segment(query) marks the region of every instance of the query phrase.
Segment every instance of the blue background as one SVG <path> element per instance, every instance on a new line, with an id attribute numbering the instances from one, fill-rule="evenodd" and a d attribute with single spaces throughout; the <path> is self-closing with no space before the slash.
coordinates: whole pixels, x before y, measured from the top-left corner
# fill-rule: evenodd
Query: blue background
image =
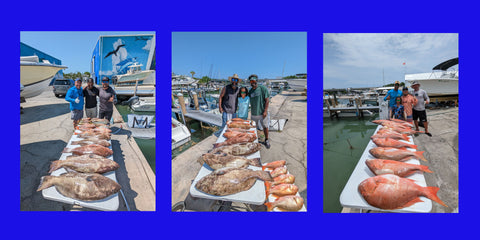
<path id="1" fill-rule="evenodd" d="M 461 1 L 424 3 L 417 1 L 380 1 L 376 3 L 371 1 L 314 3 L 299 1 L 264 3 L 257 1 L 221 1 L 210 4 L 200 1 L 189 2 L 185 1 L 147 4 L 147 2 L 103 3 L 99 1 L 82 1 L 82 6 L 77 6 L 77 2 L 50 1 L 30 3 L 26 2 L 14 3 L 3 9 L 0 19 L 4 26 L 2 44 L 7 54 L 2 60 L 3 67 L 2 82 L 5 87 L 3 93 L 3 145 L 1 201 L 2 213 L 1 233 L 12 238 L 77 238 L 116 239 L 120 237 L 140 239 L 151 237 L 163 239 L 210 238 L 242 239 L 247 238 L 319 238 L 439 238 L 460 237 L 467 234 L 475 234 L 478 226 L 478 182 L 476 178 L 479 167 L 477 147 L 478 129 L 476 122 L 476 76 L 479 52 L 478 43 L 478 9 L 475 5 L 461 4 Z M 169 135 L 170 107 L 171 48 L 171 31 L 307 31 L 308 44 L 308 213 L 171 213 L 171 159 L 161 153 L 170 152 L 170 138 L 157 138 L 157 158 L 156 183 L 157 195 L 156 212 L 20 212 L 19 115 L 18 103 L 19 55 L 20 31 L 30 31 L 35 30 L 156 31 L 157 82 L 166 81 L 157 88 L 157 136 Z M 316 110 L 321 105 L 322 73 L 322 35 L 328 33 L 355 32 L 459 32 L 460 81 L 459 182 L 459 214 L 323 214 L 322 205 L 322 113 Z"/>

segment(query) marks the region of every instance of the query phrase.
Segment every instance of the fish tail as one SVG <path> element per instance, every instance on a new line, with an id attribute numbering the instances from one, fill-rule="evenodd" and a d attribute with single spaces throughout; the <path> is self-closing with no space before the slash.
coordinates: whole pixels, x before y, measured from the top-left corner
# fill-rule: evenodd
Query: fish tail
<path id="1" fill-rule="evenodd" d="M 253 166 L 260 167 L 261 167 L 261 165 L 260 158 L 252 158 L 254 159 L 249 159 L 249 164 Z M 262 169 L 263 171 L 263 168 Z"/>
<path id="2" fill-rule="evenodd" d="M 53 176 L 45 176 L 41 177 L 40 183 L 38 189 L 37 187 L 37 192 L 50 187 L 53 186 L 53 182 L 51 180 L 55 177 Z"/>
<path id="3" fill-rule="evenodd" d="M 407 141 L 409 141 L 408 135 L 406 134 L 400 134 L 402 135 L 402 139 L 403 139 Z"/>
<path id="4" fill-rule="evenodd" d="M 223 143 L 217 143 L 213 144 L 213 147 L 216 148 L 223 146 Z"/>
<path id="5" fill-rule="evenodd" d="M 50 166 L 50 169 L 48 173 L 51 173 L 56 170 L 60 168 L 61 166 L 62 168 L 61 161 L 62 160 L 55 160 L 57 161 L 53 161 Z"/>
<path id="6" fill-rule="evenodd" d="M 257 173 L 257 177 L 264 181 L 273 181 L 273 179 L 270 174 L 269 172 L 265 171 L 257 171 L 258 175 Z"/>
<path id="7" fill-rule="evenodd" d="M 428 166 L 423 165 L 419 165 L 420 169 L 425 172 L 432 173 L 434 172 L 432 171 L 428 168 Z"/>
<path id="8" fill-rule="evenodd" d="M 267 206 L 267 211 L 272 211 L 274 207 L 274 204 L 270 202 L 266 203 L 265 204 L 266 208 Z"/>
<path id="9" fill-rule="evenodd" d="M 418 151 L 414 153 L 416 154 L 415 155 L 422 160 L 426 162 L 427 162 L 427 160 L 423 155 L 424 151 Z"/>
<path id="10" fill-rule="evenodd" d="M 406 145 L 410 148 L 417 149 L 417 145 L 411 144 Z"/>
<path id="11" fill-rule="evenodd" d="M 71 149 L 67 148 L 63 148 L 65 149 L 61 152 L 64 153 L 71 153 Z"/>
<path id="12" fill-rule="evenodd" d="M 444 202 L 440 200 L 440 199 L 437 195 L 438 190 L 439 192 L 439 188 L 437 187 L 426 187 L 426 192 L 425 190 L 426 197 L 442 205 L 443 206 L 448 207 Z"/>

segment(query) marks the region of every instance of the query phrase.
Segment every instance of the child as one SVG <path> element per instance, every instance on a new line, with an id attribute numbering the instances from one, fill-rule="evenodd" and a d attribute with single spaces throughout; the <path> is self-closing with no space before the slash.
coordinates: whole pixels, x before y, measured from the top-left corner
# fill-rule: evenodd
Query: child
<path id="1" fill-rule="evenodd" d="M 238 112 L 237 116 L 242 119 L 247 120 L 248 116 L 248 112 L 250 101 L 249 95 L 248 97 L 247 95 L 248 91 L 246 87 L 243 87 L 240 89 L 240 93 L 238 101 Z"/>
<path id="2" fill-rule="evenodd" d="M 402 101 L 401 97 L 396 97 L 395 102 L 396 100 L 396 103 L 392 109 L 390 113 L 391 118 L 396 119 L 405 120 L 405 112 L 403 104 L 402 106 Z"/>

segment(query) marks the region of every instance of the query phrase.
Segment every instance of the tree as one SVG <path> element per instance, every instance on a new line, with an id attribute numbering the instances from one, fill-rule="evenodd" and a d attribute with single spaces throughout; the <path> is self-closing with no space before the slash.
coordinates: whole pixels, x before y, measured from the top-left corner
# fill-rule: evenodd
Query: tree
<path id="1" fill-rule="evenodd" d="M 192 71 L 189 73 L 193 76 L 191 77 L 194 78 L 195 73 L 196 72 Z"/>
<path id="2" fill-rule="evenodd" d="M 208 85 L 209 81 L 211 81 L 211 78 L 207 77 L 209 76 L 206 76 L 202 77 L 199 81 L 199 83 L 207 83 Z"/>

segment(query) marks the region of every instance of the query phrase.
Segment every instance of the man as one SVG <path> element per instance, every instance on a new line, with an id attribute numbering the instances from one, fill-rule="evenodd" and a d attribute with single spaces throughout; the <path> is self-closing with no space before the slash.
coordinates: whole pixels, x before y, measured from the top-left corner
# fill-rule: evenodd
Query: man
<path id="1" fill-rule="evenodd" d="M 265 86 L 257 84 L 258 76 L 253 74 L 248 77 L 248 79 L 252 87 L 249 92 L 250 101 L 251 107 L 251 120 L 256 122 L 257 129 L 264 131 L 265 139 L 265 145 L 268 150 L 270 147 L 268 131 L 270 122 L 270 115 L 268 111 L 269 101 L 270 96 L 268 90 Z"/>
<path id="2" fill-rule="evenodd" d="M 73 121 L 74 130 L 77 126 L 79 122 L 83 117 L 83 113 L 84 97 L 83 92 L 81 88 L 82 83 L 81 79 L 76 79 L 75 84 L 75 85 L 68 90 L 66 95 L 65 98 L 66 101 L 70 102 L 71 118 Z"/>
<path id="3" fill-rule="evenodd" d="M 102 80 L 102 88 L 99 89 L 99 99 L 100 103 L 99 108 L 99 118 L 102 119 L 106 119 L 110 122 L 113 112 L 113 106 L 116 92 L 109 86 L 109 78 L 107 77 L 103 77 Z"/>
<path id="4" fill-rule="evenodd" d="M 93 78 L 89 78 L 87 81 L 87 86 L 83 89 L 83 93 L 85 97 L 85 109 L 86 117 L 91 118 L 97 118 L 97 96 L 99 96 L 99 92 L 98 88 L 94 86 Z"/>
<path id="5" fill-rule="evenodd" d="M 227 121 L 233 118 L 236 118 L 237 105 L 238 101 L 238 96 L 239 90 L 238 86 L 240 79 L 236 73 L 231 77 L 229 77 L 230 84 L 225 86 L 222 91 L 219 97 L 219 110 L 222 115 L 222 130 L 225 126 Z"/>
<path id="6" fill-rule="evenodd" d="M 401 99 L 402 99 L 402 103 L 404 107 L 405 111 L 406 121 L 411 123 L 413 122 L 412 107 L 416 105 L 418 101 L 413 95 L 409 93 L 408 87 L 404 87 L 403 89 L 403 93 Z"/>
<path id="7" fill-rule="evenodd" d="M 428 125 L 425 107 L 426 103 L 428 105 L 430 100 L 426 92 L 422 89 L 420 89 L 420 85 L 417 81 L 413 81 L 411 87 L 414 89 L 413 94 L 416 98 L 418 102 L 417 103 L 413 108 L 413 119 L 415 124 L 416 130 L 417 131 L 419 131 L 419 125 L 418 120 L 419 118 L 421 123 L 422 122 L 425 129 L 425 134 L 431 137 L 433 135 L 432 134 L 428 132 Z"/>
<path id="8" fill-rule="evenodd" d="M 395 81 L 394 85 L 394 89 L 388 91 L 387 95 L 384 98 L 384 100 L 389 100 L 389 113 L 392 112 L 396 104 L 396 97 L 400 97 L 402 96 L 402 92 L 399 89 L 400 84 L 399 81 Z M 389 119 L 390 117 L 390 113 L 388 117 Z"/>

